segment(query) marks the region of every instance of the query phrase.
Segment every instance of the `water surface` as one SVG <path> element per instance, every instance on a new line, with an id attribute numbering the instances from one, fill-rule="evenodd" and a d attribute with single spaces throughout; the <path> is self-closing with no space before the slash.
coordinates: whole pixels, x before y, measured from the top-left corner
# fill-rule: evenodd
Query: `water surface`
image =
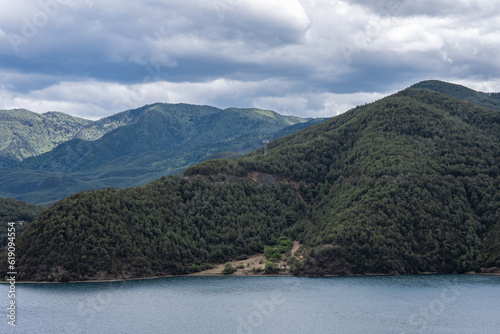
<path id="1" fill-rule="evenodd" d="M 0 333 L 104 333 L 108 334 L 145 333 L 376 333 L 500 333 L 500 277 L 468 275 L 423 275 L 414 276 L 327 277 L 323 278 L 272 277 L 177 277 L 121 282 L 53 284 L 16 284 L 17 319 L 15 329 L 7 324 L 8 285 L 0 285 L 0 300 L 4 306 Z"/>

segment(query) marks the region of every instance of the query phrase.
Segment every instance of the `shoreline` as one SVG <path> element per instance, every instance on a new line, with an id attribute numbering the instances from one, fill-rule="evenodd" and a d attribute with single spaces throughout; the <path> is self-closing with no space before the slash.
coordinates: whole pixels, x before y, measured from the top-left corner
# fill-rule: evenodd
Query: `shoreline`
<path id="1" fill-rule="evenodd" d="M 291 274 L 259 274 L 237 275 L 229 274 L 231 275 L 217 274 L 209 274 L 191 273 L 193 274 L 175 275 L 156 276 L 148 277 L 129 278 L 117 279 L 112 279 L 106 280 L 106 279 L 78 281 L 60 282 L 36 281 L 16 281 L 15 284 L 60 284 L 83 283 L 96 283 L 119 282 L 145 280 L 166 278 L 181 277 L 260 277 L 310 277 L 308 276 L 295 276 Z M 6 281 L 0 281 L 0 284 L 10 284 L 10 282 Z"/>
<path id="2" fill-rule="evenodd" d="M 447 273 L 429 272 L 405 275 L 399 275 L 375 273 L 344 275 L 303 276 L 297 276 L 290 273 L 274 274 L 252 273 L 240 275 L 236 275 L 232 274 L 228 275 L 220 274 L 211 274 L 207 273 L 203 274 L 201 272 L 182 275 L 167 275 L 163 276 L 141 277 L 135 278 L 113 279 L 105 280 L 107 279 L 77 281 L 61 282 L 33 281 L 16 281 L 15 284 L 60 284 L 83 283 L 96 283 L 119 282 L 145 280 L 176 277 L 287 277 L 310 278 L 333 277 L 360 277 L 383 276 L 410 276 L 433 275 L 463 275 L 496 276 L 500 276 L 500 273 L 481 273 L 469 272 L 460 274 L 456 273 Z M 0 284 L 11 284 L 7 281 L 0 281 Z"/>
<path id="3" fill-rule="evenodd" d="M 175 277 L 190 277 L 194 276 L 203 277 L 307 277 L 311 278 L 322 277 L 356 277 L 379 276 L 399 276 L 422 275 L 477 275 L 500 276 L 500 267 L 481 268 L 482 272 L 468 272 L 460 274 L 456 273 L 423 272 L 415 274 L 394 274 L 372 273 L 341 275 L 324 275 L 320 276 L 308 275 L 303 275 L 299 276 L 292 274 L 286 262 L 282 260 L 276 261 L 278 273 L 268 274 L 264 272 L 267 259 L 264 254 L 260 253 L 248 257 L 248 259 L 228 261 L 233 267 L 237 269 L 234 273 L 226 275 L 223 274 L 225 263 L 217 264 L 211 269 L 201 271 L 188 274 L 176 275 L 167 275 L 143 277 L 121 278 L 114 278 L 106 279 L 104 278 L 64 282 L 54 281 L 16 281 L 15 284 L 53 284 L 76 283 L 97 283 L 116 282 L 133 281 Z M 303 260 L 302 256 L 296 253 L 302 247 L 298 241 L 294 241 L 290 252 L 298 261 Z M 11 284 L 7 281 L 0 281 L 0 284 Z"/>

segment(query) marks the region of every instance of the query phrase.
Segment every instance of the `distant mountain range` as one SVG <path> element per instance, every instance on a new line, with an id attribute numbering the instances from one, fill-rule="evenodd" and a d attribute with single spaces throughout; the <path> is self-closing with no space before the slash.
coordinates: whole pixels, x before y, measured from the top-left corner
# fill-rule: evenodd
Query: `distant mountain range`
<path id="1" fill-rule="evenodd" d="M 167 104 L 157 103 L 117 114 L 94 122 L 54 112 L 41 115 L 22 109 L 0 111 L 0 126 L 2 130 L 0 140 L 0 197 L 10 197 L 36 203 L 47 203 L 64 197 L 81 190 L 112 187 L 120 188 L 145 184 L 159 177 L 177 173 L 194 164 L 212 157 L 235 157 L 251 151 L 263 145 L 263 140 L 273 140 L 281 136 L 295 132 L 305 127 L 321 122 L 326 119 L 304 119 L 292 116 L 283 116 L 269 110 L 231 108 L 222 110 L 214 107 L 183 104 Z"/>
<path id="2" fill-rule="evenodd" d="M 79 130 L 92 123 L 92 121 L 79 118 L 56 112 L 50 112 L 43 114 L 39 114 L 23 109 L 16 109 L 12 110 L 0 110 L 0 166 L 14 166 L 24 159 L 44 153 L 54 148 L 58 145 L 73 138 Z"/>
<path id="3" fill-rule="evenodd" d="M 295 275 L 324 275 L 500 272 L 500 111 L 469 102 L 463 98 L 480 97 L 480 104 L 496 105 L 497 94 L 473 93 L 456 85 L 433 81 L 419 84 L 421 88 L 409 88 L 269 143 L 267 156 L 260 148 L 240 158 L 208 160 L 188 168 L 182 177 L 178 175 L 160 178 L 142 187 L 82 192 L 69 196 L 43 211 L 17 240 L 18 279 L 36 281 L 61 281 L 141 277 L 190 273 L 213 264 L 239 259 L 268 250 L 283 237 L 299 241 L 303 245 L 299 257 L 285 256 L 289 268 Z M 0 271 L 7 269 L 7 254 L 0 254 Z M 269 258 L 266 268 L 273 265 Z"/>

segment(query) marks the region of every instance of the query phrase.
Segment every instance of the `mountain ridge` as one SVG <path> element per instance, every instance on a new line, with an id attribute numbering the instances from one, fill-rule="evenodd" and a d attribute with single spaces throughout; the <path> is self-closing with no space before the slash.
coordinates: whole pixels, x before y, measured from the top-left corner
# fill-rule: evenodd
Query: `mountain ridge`
<path id="1" fill-rule="evenodd" d="M 77 131 L 71 139 L 59 144 L 51 150 L 42 154 L 24 159 L 16 164 L 16 169 L 0 168 L 0 195 L 37 203 L 44 203 L 53 201 L 85 189 L 114 187 L 118 188 L 142 185 L 162 176 L 180 172 L 187 167 L 221 152 L 233 152 L 232 155 L 241 155 L 261 146 L 264 140 L 274 139 L 282 130 L 287 133 L 297 131 L 302 127 L 325 120 L 307 120 L 293 116 L 284 116 L 271 111 L 252 108 L 241 109 L 235 108 L 220 109 L 215 107 L 186 104 L 171 104 L 155 103 L 114 115 L 88 124 Z"/>
<path id="2" fill-rule="evenodd" d="M 269 143 L 267 156 L 261 148 L 241 158 L 210 160 L 188 168 L 184 178 L 177 176 L 164 177 L 142 187 L 118 190 L 114 189 L 74 194 L 46 210 L 19 238 L 19 268 L 24 280 L 84 280 L 98 277 L 117 278 L 144 277 L 187 273 L 206 262 L 220 263 L 262 252 L 265 246 L 275 245 L 281 235 L 299 241 L 304 245 L 302 262 L 289 257 L 289 266 L 296 275 L 415 274 L 427 272 L 448 273 L 483 272 L 500 268 L 500 137 L 500 113 L 444 94 L 425 89 L 410 88 L 369 104 L 354 108 L 321 124 L 315 125 Z"/>
<path id="3" fill-rule="evenodd" d="M 20 161 L 28 157 L 44 153 L 52 149 L 61 143 L 71 138 L 78 130 L 91 122 L 91 121 L 57 112 L 49 112 L 42 114 L 35 113 L 24 109 L 14 109 L 10 110 L 0 110 L 0 164 L 3 160 L 3 165 L 15 165 Z"/>

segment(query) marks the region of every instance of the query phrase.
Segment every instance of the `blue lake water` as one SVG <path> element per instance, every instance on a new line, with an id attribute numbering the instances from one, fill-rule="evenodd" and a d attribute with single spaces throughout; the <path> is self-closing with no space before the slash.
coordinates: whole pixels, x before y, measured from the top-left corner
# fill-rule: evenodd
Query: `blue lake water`
<path id="1" fill-rule="evenodd" d="M 500 333 L 500 276 L 452 275 L 424 275 L 420 276 L 386 276 L 307 278 L 287 277 L 179 277 L 120 282 L 53 284 L 16 284 L 16 328 L 7 325 L 8 285 L 0 285 L 2 308 L 0 333 L 120 333 L 219 333 L 454 333 Z"/>

